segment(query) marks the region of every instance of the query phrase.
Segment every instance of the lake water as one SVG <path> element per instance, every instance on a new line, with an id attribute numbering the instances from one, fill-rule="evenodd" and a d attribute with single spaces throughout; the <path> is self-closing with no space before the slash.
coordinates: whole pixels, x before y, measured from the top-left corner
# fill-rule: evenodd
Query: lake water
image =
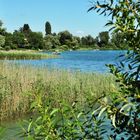
<path id="1" fill-rule="evenodd" d="M 67 51 L 60 53 L 62 54 L 58 56 L 59 58 L 52 59 L 34 60 L 17 60 L 16 63 L 25 64 L 30 64 L 34 66 L 37 66 L 42 67 L 46 66 L 49 68 L 66 69 L 71 70 L 75 70 L 87 72 L 108 72 L 108 68 L 104 65 L 107 64 L 113 64 L 119 62 L 119 60 L 118 56 L 122 54 L 124 54 L 125 51 L 115 50 L 107 50 L 105 51 L 93 50 L 91 51 Z"/>

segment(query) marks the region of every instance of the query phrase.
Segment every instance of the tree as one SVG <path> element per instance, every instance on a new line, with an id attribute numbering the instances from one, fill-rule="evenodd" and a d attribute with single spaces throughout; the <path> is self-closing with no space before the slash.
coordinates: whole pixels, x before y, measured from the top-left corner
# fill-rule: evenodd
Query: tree
<path id="1" fill-rule="evenodd" d="M 19 48 L 24 48 L 25 42 L 25 36 L 22 32 L 16 31 L 14 31 L 13 35 L 12 39 L 13 37 L 12 41 L 13 39 L 13 44 L 14 44 Z"/>
<path id="2" fill-rule="evenodd" d="M 0 21 L 0 35 L 5 35 L 6 31 L 6 29 L 2 27 L 3 24 L 1 20 Z"/>
<path id="3" fill-rule="evenodd" d="M 69 47 L 69 42 L 73 41 L 72 40 L 72 34 L 68 31 L 63 31 L 59 33 L 58 34 L 60 43 L 62 44 L 60 45 L 68 45 Z"/>
<path id="4" fill-rule="evenodd" d="M 28 33 L 32 31 L 31 30 L 28 24 L 24 24 L 23 26 L 24 27 L 19 30 L 22 30 L 24 33 Z"/>
<path id="5" fill-rule="evenodd" d="M 60 47 L 60 43 L 58 37 L 59 36 L 54 35 L 56 36 L 51 35 L 47 35 L 44 39 L 44 45 L 45 43 L 44 48 L 44 49 L 48 49 L 46 50 L 58 48 L 59 45 Z"/>
<path id="6" fill-rule="evenodd" d="M 104 46 L 108 45 L 109 41 L 109 35 L 108 31 L 103 31 L 105 32 L 100 32 L 98 38 L 99 42 L 98 42 L 100 47 L 106 47 Z"/>
<path id="7" fill-rule="evenodd" d="M 81 38 L 77 36 L 72 37 L 76 40 L 77 40 L 78 44 L 82 43 L 81 42 Z"/>
<path id="8" fill-rule="evenodd" d="M 5 36 L 5 47 L 8 47 L 12 49 L 16 49 L 18 45 L 13 43 L 13 34 L 11 33 L 6 33 Z"/>
<path id="9" fill-rule="evenodd" d="M 43 34 L 40 32 L 31 32 L 28 34 L 28 38 L 27 39 L 29 44 L 28 48 L 29 46 L 29 49 L 43 49 L 44 44 L 43 39 Z"/>
<path id="10" fill-rule="evenodd" d="M 50 35 L 51 33 L 51 24 L 47 21 L 45 25 L 45 31 L 46 35 Z"/>
<path id="11" fill-rule="evenodd" d="M 0 35 L 0 48 L 4 46 L 5 42 L 5 36 Z"/>
<path id="12" fill-rule="evenodd" d="M 83 37 L 82 36 L 81 41 L 82 45 L 87 45 L 88 46 L 95 45 L 95 39 L 90 35 L 87 36 Z"/>

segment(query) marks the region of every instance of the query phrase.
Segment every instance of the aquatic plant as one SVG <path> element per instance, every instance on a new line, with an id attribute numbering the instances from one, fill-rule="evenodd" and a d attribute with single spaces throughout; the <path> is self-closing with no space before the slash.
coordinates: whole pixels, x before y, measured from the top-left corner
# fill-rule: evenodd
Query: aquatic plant
<path id="1" fill-rule="evenodd" d="M 50 71 L 46 67 L 42 68 L 36 68 L 29 65 L 18 65 L 6 62 L 0 62 L 0 120 L 5 120 L 11 118 L 16 118 L 22 115 L 30 112 L 30 107 L 31 103 L 34 99 L 33 97 L 34 93 L 38 92 L 39 93 L 41 92 L 48 100 L 52 100 L 56 101 L 52 103 L 52 106 L 58 106 L 58 102 L 59 100 L 69 102 L 67 103 L 71 103 L 74 101 L 78 101 L 79 107 L 85 106 L 85 105 L 89 99 L 95 100 L 102 95 L 107 94 L 115 90 L 117 90 L 117 86 L 116 86 L 114 77 L 110 75 L 106 75 L 91 73 L 69 72 L 71 71 L 59 70 L 55 69 Z M 40 84 L 42 84 L 42 87 L 39 91 Z"/>
<path id="2" fill-rule="evenodd" d="M 53 58 L 57 57 L 57 56 L 45 53 L 41 53 L 33 51 L 0 51 L 0 59 L 13 59 L 11 60 L 18 59 L 44 59 Z"/>

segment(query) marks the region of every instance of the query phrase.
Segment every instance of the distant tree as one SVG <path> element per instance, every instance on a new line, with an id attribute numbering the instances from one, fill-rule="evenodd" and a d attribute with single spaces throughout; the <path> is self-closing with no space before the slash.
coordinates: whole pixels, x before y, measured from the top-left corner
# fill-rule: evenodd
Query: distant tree
<path id="1" fill-rule="evenodd" d="M 3 47 L 5 43 L 5 36 L 1 35 L 0 36 L 0 47 Z"/>
<path id="2" fill-rule="evenodd" d="M 6 31 L 6 29 L 2 27 L 3 24 L 1 20 L 0 21 L 0 35 L 5 35 Z"/>
<path id="3" fill-rule="evenodd" d="M 51 33 L 51 24 L 47 21 L 45 24 L 45 31 L 46 35 L 50 35 Z"/>
<path id="4" fill-rule="evenodd" d="M 69 45 L 69 42 L 72 42 L 72 34 L 68 31 L 63 31 L 58 34 L 59 36 L 59 38 L 61 45 Z"/>
<path id="5" fill-rule="evenodd" d="M 0 48 L 4 46 L 5 42 L 5 38 L 4 33 L 5 35 L 5 29 L 3 28 L 2 27 L 3 24 L 1 20 L 0 21 Z"/>
<path id="6" fill-rule="evenodd" d="M 30 32 L 27 39 L 29 44 L 29 49 L 43 49 L 44 44 L 43 39 L 43 34 L 40 32 Z"/>
<path id="7" fill-rule="evenodd" d="M 72 42 L 71 40 L 69 48 L 75 50 L 79 48 L 79 38 L 74 36 L 72 38 Z"/>
<path id="8" fill-rule="evenodd" d="M 17 47 L 21 48 L 24 48 L 25 42 L 25 35 L 23 33 L 16 30 L 16 31 L 13 32 L 13 36 L 12 41 L 13 39 L 13 45 L 14 43 Z"/>
<path id="9" fill-rule="evenodd" d="M 2 27 L 2 23 L 3 24 L 1 20 L 0 21 L 0 27 Z"/>
<path id="10" fill-rule="evenodd" d="M 82 43 L 81 42 L 81 38 L 77 36 L 72 37 L 77 40 L 78 44 Z"/>
<path id="11" fill-rule="evenodd" d="M 22 29 L 21 27 L 20 29 L 21 31 L 21 28 L 24 33 L 28 33 L 32 31 L 31 30 L 28 24 L 24 24 Z"/>
<path id="12" fill-rule="evenodd" d="M 84 45 L 89 45 L 87 46 L 95 45 L 95 39 L 90 35 L 86 36 L 81 38 L 81 44 Z"/>
<path id="13" fill-rule="evenodd" d="M 83 45 L 87 45 L 87 39 L 84 37 L 82 37 L 81 40 L 81 44 Z"/>
<path id="14" fill-rule="evenodd" d="M 54 32 L 54 33 L 51 34 L 54 36 L 58 35 Z"/>
<path id="15" fill-rule="evenodd" d="M 105 32 L 100 32 L 98 37 L 99 41 L 99 46 L 102 47 L 106 47 L 104 46 L 108 45 L 109 41 L 109 35 L 108 31 L 103 31 Z"/>
<path id="16" fill-rule="evenodd" d="M 44 39 L 44 44 L 45 42 L 44 49 L 50 50 L 48 49 L 53 49 L 58 48 L 59 45 L 60 47 L 60 43 L 58 37 L 59 36 L 54 35 L 56 36 L 51 35 L 47 35 Z"/>
<path id="17" fill-rule="evenodd" d="M 10 33 L 6 33 L 5 38 L 5 46 L 10 46 L 12 48 L 13 45 L 14 47 L 13 40 L 13 35 Z"/>
<path id="18" fill-rule="evenodd" d="M 89 35 L 86 37 L 87 41 L 87 45 L 89 45 L 90 46 L 95 44 L 95 39 L 90 35 Z"/>
<path id="19" fill-rule="evenodd" d="M 112 34 L 111 42 L 114 46 L 115 47 L 122 49 L 125 49 L 128 45 L 128 44 L 125 38 L 125 34 L 121 32 L 116 32 L 118 33 L 114 32 Z"/>

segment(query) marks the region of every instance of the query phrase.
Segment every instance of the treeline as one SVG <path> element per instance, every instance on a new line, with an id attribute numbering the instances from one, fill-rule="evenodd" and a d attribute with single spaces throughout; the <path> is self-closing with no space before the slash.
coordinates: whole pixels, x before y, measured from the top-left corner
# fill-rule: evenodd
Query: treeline
<path id="1" fill-rule="evenodd" d="M 33 32 L 28 24 L 24 24 L 23 27 L 20 28 L 12 33 L 7 32 L 5 28 L 3 28 L 1 20 L 0 22 L 0 49 L 8 50 L 13 49 L 22 49 L 20 48 L 27 49 L 38 49 L 51 50 L 55 49 L 64 50 L 73 50 L 85 48 L 96 49 L 123 49 L 127 48 L 127 44 L 125 40 L 125 35 L 121 33 L 112 33 L 110 37 L 109 32 L 105 31 L 104 32 L 100 32 L 98 36 L 95 38 L 90 35 L 81 37 L 76 36 L 72 35 L 68 30 L 57 33 L 59 34 L 53 33 L 52 34 L 51 24 L 48 22 L 45 23 L 45 35 L 44 37 L 42 32 Z"/>

